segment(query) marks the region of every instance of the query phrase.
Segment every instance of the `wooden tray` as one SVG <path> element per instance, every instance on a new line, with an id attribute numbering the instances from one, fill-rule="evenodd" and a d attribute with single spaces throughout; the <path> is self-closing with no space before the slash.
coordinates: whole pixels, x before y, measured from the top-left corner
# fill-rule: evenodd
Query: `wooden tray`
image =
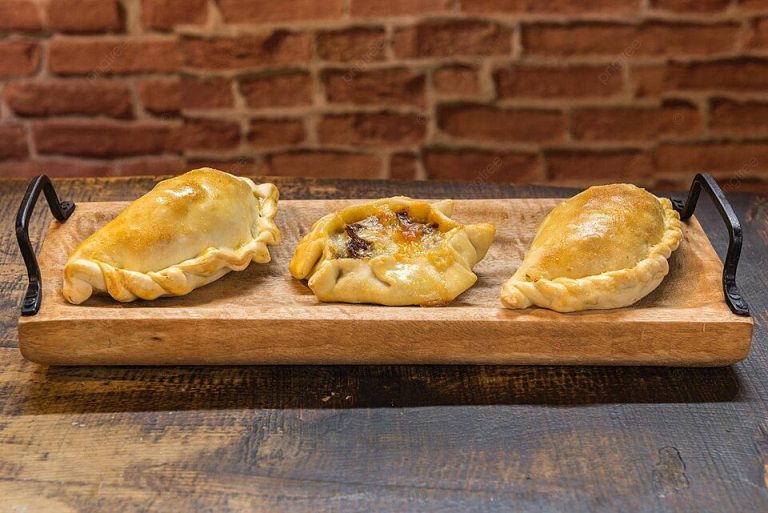
<path id="1" fill-rule="evenodd" d="M 722 264 L 698 222 L 693 218 L 685 223 L 683 243 L 670 260 L 671 271 L 660 287 L 638 304 L 622 309 L 562 314 L 542 309 L 512 311 L 500 307 L 499 288 L 518 266 L 542 218 L 562 199 L 457 200 L 454 217 L 464 223 L 487 221 L 497 224 L 497 237 L 486 258 L 475 267 L 479 282 L 448 306 L 432 308 L 318 303 L 305 283 L 293 279 L 286 268 L 299 239 L 321 215 L 359 201 L 280 201 L 278 221 L 285 242 L 271 249 L 273 261 L 265 265 L 253 264 L 243 272 L 234 272 L 184 297 L 122 304 L 105 297 L 94 297 L 79 307 L 66 303 L 61 293 L 63 265 L 75 245 L 120 212 L 128 203 L 81 203 L 67 223 L 52 222 L 38 258 L 43 276 L 43 304 L 38 315 L 19 319 L 20 349 L 25 357 L 38 363 L 90 365 L 142 364 L 153 365 L 190 364 L 574 364 L 701 366 L 727 365 L 745 358 L 751 345 L 752 318 L 734 315 L 724 302 L 721 282 Z"/>

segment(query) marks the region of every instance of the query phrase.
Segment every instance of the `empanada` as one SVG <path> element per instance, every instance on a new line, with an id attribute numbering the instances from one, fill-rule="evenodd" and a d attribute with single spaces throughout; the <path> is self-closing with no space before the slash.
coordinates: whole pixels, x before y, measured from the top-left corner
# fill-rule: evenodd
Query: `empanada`
<path id="1" fill-rule="evenodd" d="M 682 239 L 682 226 L 678 215 L 667 198 L 659 198 L 644 190 L 628 183 L 592 187 L 557 206 L 544 219 L 520 267 L 502 287 L 501 300 L 507 308 L 524 308 L 534 305 L 562 312 L 623 307 L 635 303 L 657 287 L 669 271 L 668 259 Z"/>
<path id="2" fill-rule="evenodd" d="M 308 279 L 308 285 L 318 299 L 325 302 L 372 303 L 386 305 L 440 305 L 448 303 L 478 280 L 471 268 L 485 256 L 495 234 L 495 227 L 489 224 L 463 225 L 451 219 L 453 201 L 447 200 L 433 204 L 404 197 L 393 197 L 346 208 L 319 219 L 299 244 L 290 263 L 291 274 L 298 279 Z"/>
<path id="3" fill-rule="evenodd" d="M 105 292 L 118 301 L 128 302 L 139 298 L 150 300 L 162 296 L 180 296 L 217 279 L 232 270 L 244 270 L 252 260 L 263 264 L 271 260 L 267 246 L 279 243 L 281 235 L 274 221 L 277 210 L 278 190 L 273 184 L 256 185 L 250 180 L 209 168 L 201 168 L 159 183 L 150 192 L 133 202 L 113 220 L 82 242 L 69 257 L 64 269 L 63 294 L 70 303 L 79 304 L 89 298 L 94 291 Z"/>

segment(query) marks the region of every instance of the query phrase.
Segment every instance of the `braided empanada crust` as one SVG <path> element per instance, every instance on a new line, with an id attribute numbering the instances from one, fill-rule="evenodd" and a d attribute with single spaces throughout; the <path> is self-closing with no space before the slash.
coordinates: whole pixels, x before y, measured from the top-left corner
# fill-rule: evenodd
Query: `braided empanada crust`
<path id="1" fill-rule="evenodd" d="M 64 269 L 63 295 L 74 305 L 84 302 L 95 292 L 104 292 L 122 303 L 140 299 L 151 300 L 162 296 L 182 296 L 231 272 L 243 270 L 252 262 L 265 263 L 270 261 L 268 246 L 280 243 L 281 234 L 275 222 L 279 193 L 277 187 L 268 183 L 256 185 L 252 180 L 209 168 L 202 168 L 159 183 L 154 189 L 131 204 L 116 218 L 82 242 L 69 258 Z"/>

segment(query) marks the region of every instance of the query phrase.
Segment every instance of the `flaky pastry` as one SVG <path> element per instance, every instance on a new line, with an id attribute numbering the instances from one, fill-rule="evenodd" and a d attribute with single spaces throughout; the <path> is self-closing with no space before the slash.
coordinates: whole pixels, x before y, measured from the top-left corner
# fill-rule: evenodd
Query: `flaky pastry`
<path id="1" fill-rule="evenodd" d="M 501 300 L 506 308 L 519 309 L 534 305 L 562 312 L 623 307 L 633 304 L 654 290 L 669 272 L 668 258 L 678 246 L 682 237 L 682 225 L 678 214 L 667 198 L 659 198 L 635 185 L 616 184 L 592 187 L 555 207 L 544 219 L 520 267 L 502 287 Z"/>
<path id="2" fill-rule="evenodd" d="M 319 219 L 298 246 L 290 264 L 290 272 L 296 279 L 308 279 L 308 285 L 321 302 L 371 303 L 394 306 L 401 305 L 440 305 L 448 303 L 475 283 L 477 278 L 472 269 L 485 255 L 495 235 L 495 227 L 489 224 L 463 225 L 451 219 L 454 201 L 446 200 L 433 204 L 404 197 L 393 197 L 342 209 Z"/>
<path id="3" fill-rule="evenodd" d="M 180 296 L 214 281 L 232 270 L 244 270 L 252 260 L 262 264 L 270 261 L 268 246 L 280 243 L 281 235 L 274 221 L 279 193 L 273 184 L 254 184 L 251 180 L 209 168 L 201 168 L 159 183 L 148 193 L 132 203 L 114 219 L 82 242 L 70 256 L 64 268 L 63 294 L 70 303 L 79 304 L 88 299 L 94 291 L 105 292 L 118 301 L 129 302 L 139 298 L 149 300 L 162 296 Z"/>

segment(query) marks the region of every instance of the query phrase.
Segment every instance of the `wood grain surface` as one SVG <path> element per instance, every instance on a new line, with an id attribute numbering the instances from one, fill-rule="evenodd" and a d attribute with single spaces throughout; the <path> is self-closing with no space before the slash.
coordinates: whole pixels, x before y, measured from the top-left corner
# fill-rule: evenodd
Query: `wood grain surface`
<path id="1" fill-rule="evenodd" d="M 39 314 L 19 319 L 19 341 L 22 355 L 37 363 L 74 365 L 265 364 L 568 364 L 714 366 L 735 363 L 748 355 L 752 331 L 752 318 L 734 315 L 724 301 L 721 288 L 722 264 L 696 218 L 684 223 L 684 239 L 670 261 L 670 273 L 655 291 L 631 308 L 563 314 L 543 309 L 508 310 L 499 303 L 500 287 L 518 267 L 542 220 L 561 199 L 457 200 L 453 217 L 464 223 L 490 222 L 497 227 L 496 238 L 486 256 L 475 268 L 479 281 L 446 307 L 434 308 L 319 303 L 305 284 L 291 277 L 287 267 L 299 240 L 320 217 L 359 202 L 355 200 L 281 200 L 277 222 L 283 234 L 283 243 L 270 249 L 273 261 L 264 265 L 254 264 L 182 297 L 119 304 L 107 296 L 95 296 L 82 305 L 72 305 L 62 297 L 62 270 L 69 255 L 82 241 L 125 209 L 127 202 L 81 202 L 67 223 L 51 222 L 38 258 L 43 277 L 43 303 Z"/>
<path id="2" fill-rule="evenodd" d="M 16 325 L 26 278 L 11 226 L 26 182 L 0 180 L 0 245 L 0 325 L 0 511 L 5 512 L 292 511 L 591 512 L 595 511 L 754 512 L 768 510 L 768 364 L 766 298 L 768 258 L 768 198 L 755 195 L 730 196 L 745 228 L 745 247 L 738 278 L 756 320 L 752 351 L 744 362 L 723 368 L 435 366 L 98 367 L 45 367 L 24 360 L 19 353 Z M 374 197 L 398 194 L 463 198 L 544 197 L 571 195 L 571 191 L 474 184 L 278 180 L 284 199 Z M 57 180 L 62 197 L 79 201 L 131 200 L 152 188 L 153 179 Z M 724 250 L 726 234 L 715 211 L 704 200 L 696 213 L 719 251 Z M 51 217 L 39 207 L 31 231 L 37 244 Z"/>

